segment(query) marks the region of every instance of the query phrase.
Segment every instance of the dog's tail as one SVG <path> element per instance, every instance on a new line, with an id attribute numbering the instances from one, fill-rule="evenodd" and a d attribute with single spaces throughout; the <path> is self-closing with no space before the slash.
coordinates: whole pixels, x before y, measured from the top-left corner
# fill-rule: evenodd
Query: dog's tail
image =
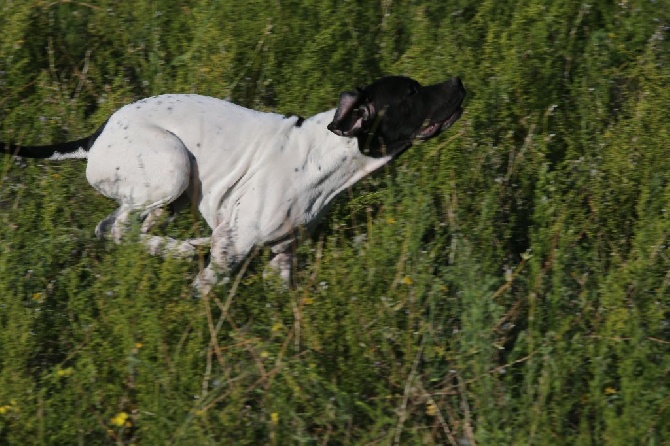
<path id="1" fill-rule="evenodd" d="M 69 159 L 84 159 L 88 157 L 88 152 L 95 141 L 105 127 L 106 122 L 93 134 L 84 138 L 68 142 L 39 146 L 26 146 L 0 142 L 0 153 L 20 157 L 56 160 Z"/>

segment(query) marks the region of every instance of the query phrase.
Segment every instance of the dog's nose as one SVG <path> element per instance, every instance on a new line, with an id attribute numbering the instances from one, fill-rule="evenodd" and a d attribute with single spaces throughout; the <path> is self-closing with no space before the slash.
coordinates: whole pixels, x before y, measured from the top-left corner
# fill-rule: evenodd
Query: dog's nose
<path id="1" fill-rule="evenodd" d="M 459 77 L 455 77 L 445 82 L 445 85 L 448 85 L 448 89 L 453 93 L 450 94 L 456 94 L 462 98 L 466 95 L 466 90 L 460 78 Z"/>

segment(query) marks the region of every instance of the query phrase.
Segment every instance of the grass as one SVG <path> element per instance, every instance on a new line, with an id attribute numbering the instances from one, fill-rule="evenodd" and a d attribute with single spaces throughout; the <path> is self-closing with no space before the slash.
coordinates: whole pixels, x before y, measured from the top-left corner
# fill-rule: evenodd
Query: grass
<path id="1" fill-rule="evenodd" d="M 300 2 L 157 1 L 149 3 L 40 1 L 6 2 L 0 20 L 0 141 L 42 143 L 78 138 L 93 131 L 113 110 L 137 98 L 165 92 L 199 92 L 264 110 L 307 115 L 333 107 L 338 93 L 384 74 L 407 74 L 427 83 L 461 75 L 469 93 L 463 118 L 445 136 L 413 148 L 392 166 L 342 194 L 316 232 L 299 247 L 297 286 L 289 291 L 260 277 L 269 253 L 261 249 L 251 257 L 241 273 L 203 300 L 192 299 L 190 284 L 200 265 L 149 256 L 134 243 L 115 245 L 95 240 L 92 229 L 115 205 L 87 186 L 82 162 L 51 163 L 0 158 L 0 444 L 498 444 L 670 445 L 670 296 L 668 123 L 670 116 L 668 11 L 663 2 L 584 3 L 572 1 L 397 2 L 335 3 L 323 0 Z M 203 221 L 186 210 L 168 231 L 174 237 L 195 236 L 207 230 Z"/>

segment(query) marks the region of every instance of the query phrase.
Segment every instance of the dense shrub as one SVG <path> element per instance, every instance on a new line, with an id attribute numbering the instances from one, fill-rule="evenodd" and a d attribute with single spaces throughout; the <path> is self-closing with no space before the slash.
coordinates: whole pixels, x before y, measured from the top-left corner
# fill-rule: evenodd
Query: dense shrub
<path id="1" fill-rule="evenodd" d="M 200 265 L 151 257 L 135 244 L 112 245 L 95 240 L 92 229 L 115 205 L 86 185 L 83 162 L 51 163 L 0 158 L 0 444 L 295 444 L 670 444 L 670 124 L 670 6 L 666 0 L 583 3 L 571 0 L 413 2 L 157 0 L 153 2 L 5 0 L 0 19 L 0 141 L 44 144 L 88 135 L 123 103 L 166 92 L 196 92 L 229 99 L 257 109 L 307 115 L 334 107 L 338 93 L 386 74 L 406 74 L 427 83 L 461 75 L 469 92 L 464 117 L 444 137 L 415 147 L 391 167 L 344 193 L 313 237 L 300 247 L 297 287 L 288 291 L 260 278 L 268 253 L 260 250 L 237 277 L 204 300 L 193 300 L 189 286 Z M 168 231 L 177 237 L 207 231 L 201 219 L 186 211 Z"/>

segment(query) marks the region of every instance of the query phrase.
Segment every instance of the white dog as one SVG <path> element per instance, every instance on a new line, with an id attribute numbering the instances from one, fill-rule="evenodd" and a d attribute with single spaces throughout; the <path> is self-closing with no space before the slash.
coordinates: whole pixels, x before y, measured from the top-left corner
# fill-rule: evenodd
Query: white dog
<path id="1" fill-rule="evenodd" d="M 153 97 L 121 107 L 94 135 L 75 141 L 45 146 L 25 146 L 0 143 L 6 153 L 17 156 L 49 159 L 88 158 L 86 173 L 89 183 L 102 194 L 117 201 L 120 207 L 97 225 L 96 235 L 102 239 L 108 232 L 118 242 L 127 226 L 129 216 L 136 212 L 143 218 L 142 235 L 151 252 L 189 257 L 196 254 L 196 245 L 210 246 L 210 263 L 197 277 L 195 284 L 203 293 L 209 292 L 219 275 L 232 272 L 256 245 L 269 245 L 274 255 L 271 265 L 286 282 L 290 280 L 293 247 L 298 227 L 311 228 L 337 194 L 392 160 L 411 146 L 414 140 L 434 137 L 454 123 L 461 115 L 465 91 L 459 78 L 429 86 L 421 86 L 417 81 L 401 76 L 384 77 L 361 90 L 341 93 L 337 108 L 305 119 L 255 111 L 216 98 L 186 94 L 175 94 Z M 173 212 L 189 201 L 195 204 L 213 231 L 211 237 L 182 241 L 146 234 L 167 205 Z"/>

